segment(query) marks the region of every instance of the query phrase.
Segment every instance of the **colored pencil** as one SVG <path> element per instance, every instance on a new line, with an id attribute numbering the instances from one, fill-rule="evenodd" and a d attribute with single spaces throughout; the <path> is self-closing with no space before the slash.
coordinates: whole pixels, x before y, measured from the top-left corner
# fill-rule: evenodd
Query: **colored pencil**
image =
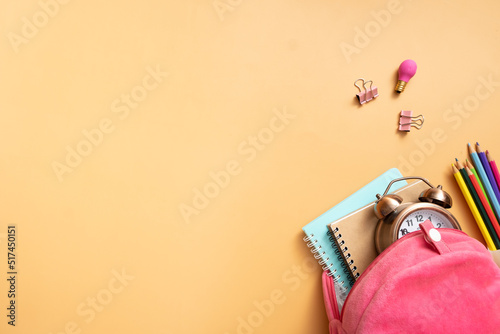
<path id="1" fill-rule="evenodd" d="M 489 163 L 485 153 L 481 150 L 479 143 L 476 143 L 476 150 L 480 158 L 491 186 L 493 189 L 495 196 L 497 200 L 500 200 L 500 192 Z"/>
<path id="2" fill-rule="evenodd" d="M 485 209 L 469 176 L 465 168 L 461 162 L 456 159 L 456 166 L 459 171 L 474 202 L 479 212 L 485 226 L 489 234 L 492 239 L 494 244 L 497 249 L 500 248 L 500 241 L 493 227 L 493 225 Z"/>
<path id="3" fill-rule="evenodd" d="M 487 149 L 486 152 L 486 156 L 490 165 L 491 169 L 495 179 L 497 186 L 499 189 L 500 191 L 500 175 L 496 162 L 492 157 L 489 151 Z"/>
<path id="4" fill-rule="evenodd" d="M 480 204 L 485 211 L 487 215 L 488 221 L 484 220 L 486 227 L 493 242 L 497 247 L 498 250 L 500 243 L 500 226 L 493 212 L 488 204 L 484 195 L 481 191 L 479 184 L 473 173 L 472 173 L 468 167 L 465 168 L 470 180 L 480 201 Z M 482 235 L 485 239 L 486 242 L 486 236 Z"/>
<path id="5" fill-rule="evenodd" d="M 480 230 L 486 242 L 489 249 L 491 250 L 495 250 L 497 249 L 493 242 L 477 208 L 475 204 L 459 171 L 454 164 L 451 164 L 453 174 L 459 187 L 461 191 Z"/>
<path id="6" fill-rule="evenodd" d="M 487 201 L 490 208 L 491 210 L 491 204 L 487 196 L 486 197 L 486 193 L 482 183 L 472 163 L 467 159 L 466 160 L 466 165 L 471 171 L 474 175 L 481 189 L 483 194 Z"/>
<path id="7" fill-rule="evenodd" d="M 479 157 L 477 153 L 473 147 L 468 142 L 468 147 L 470 156 L 475 166 L 477 172 L 486 191 L 486 195 L 487 195 L 489 199 L 496 217 L 499 221 L 500 213 L 500 205 L 495 195 Z"/>
<path id="8" fill-rule="evenodd" d="M 464 181 L 466 185 L 470 192 L 471 190 L 471 183 L 469 183 L 467 179 L 468 179 L 467 174 L 463 165 L 456 157 L 455 159 L 456 163 L 455 165 L 464 180 Z"/>

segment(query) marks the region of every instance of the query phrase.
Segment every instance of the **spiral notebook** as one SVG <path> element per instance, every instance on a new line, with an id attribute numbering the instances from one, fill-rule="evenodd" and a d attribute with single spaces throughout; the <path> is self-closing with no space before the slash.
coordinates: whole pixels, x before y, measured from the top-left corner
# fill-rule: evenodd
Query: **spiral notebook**
<path id="1" fill-rule="evenodd" d="M 361 208 L 330 224 L 329 228 L 341 256 L 343 272 L 348 272 L 350 277 L 351 282 L 355 281 L 364 271 L 376 257 L 377 253 L 374 240 L 375 231 L 378 220 L 374 213 L 374 209 L 375 201 Z M 422 192 L 430 187 L 423 181 L 418 181 L 407 185 L 393 192 L 402 197 L 404 202 L 418 202 L 418 196 Z"/>
<path id="2" fill-rule="evenodd" d="M 354 283 L 349 271 L 345 266 L 340 253 L 329 230 L 328 225 L 333 222 L 358 209 L 368 204 L 374 200 L 377 193 L 383 193 L 391 180 L 402 176 L 398 169 L 392 168 L 381 175 L 335 206 L 302 228 L 305 234 L 304 240 L 324 270 L 328 272 L 334 279 L 338 299 L 343 300 Z M 407 183 L 403 181 L 395 183 L 391 188 L 391 192 Z"/>

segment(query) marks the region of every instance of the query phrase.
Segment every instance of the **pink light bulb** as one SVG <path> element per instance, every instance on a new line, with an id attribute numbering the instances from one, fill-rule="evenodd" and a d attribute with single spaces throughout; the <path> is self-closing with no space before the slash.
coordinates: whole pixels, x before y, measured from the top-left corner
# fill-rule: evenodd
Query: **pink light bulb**
<path id="1" fill-rule="evenodd" d="M 415 74 L 417 69 L 417 65 L 413 60 L 409 59 L 404 61 L 403 61 L 400 66 L 398 72 L 398 81 L 395 90 L 399 93 L 403 92 L 407 83 Z"/>

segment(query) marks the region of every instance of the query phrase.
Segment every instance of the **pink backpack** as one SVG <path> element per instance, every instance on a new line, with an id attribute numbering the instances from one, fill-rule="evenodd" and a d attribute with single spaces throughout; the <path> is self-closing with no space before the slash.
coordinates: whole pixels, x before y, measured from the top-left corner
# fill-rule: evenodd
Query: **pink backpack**
<path id="1" fill-rule="evenodd" d="M 500 333 L 500 269 L 493 260 L 491 254 L 481 243 L 458 230 L 450 229 L 435 229 L 430 221 L 420 224 L 421 230 L 407 235 L 394 243 L 381 253 L 358 279 L 351 290 L 344 304 L 341 315 L 339 313 L 332 278 L 323 272 L 323 294 L 329 322 L 330 333 L 385 333 Z"/>

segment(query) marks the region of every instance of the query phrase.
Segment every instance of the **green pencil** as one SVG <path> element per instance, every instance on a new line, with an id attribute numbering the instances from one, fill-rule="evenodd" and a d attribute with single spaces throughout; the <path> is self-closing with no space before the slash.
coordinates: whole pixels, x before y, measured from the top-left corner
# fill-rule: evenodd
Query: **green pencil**
<path id="1" fill-rule="evenodd" d="M 466 163 L 467 167 L 471 170 L 479 184 L 480 187 L 484 195 L 487 200 L 490 207 L 492 210 L 491 204 L 487 195 L 486 194 L 485 190 L 481 181 L 472 163 L 467 159 L 466 158 Z"/>

